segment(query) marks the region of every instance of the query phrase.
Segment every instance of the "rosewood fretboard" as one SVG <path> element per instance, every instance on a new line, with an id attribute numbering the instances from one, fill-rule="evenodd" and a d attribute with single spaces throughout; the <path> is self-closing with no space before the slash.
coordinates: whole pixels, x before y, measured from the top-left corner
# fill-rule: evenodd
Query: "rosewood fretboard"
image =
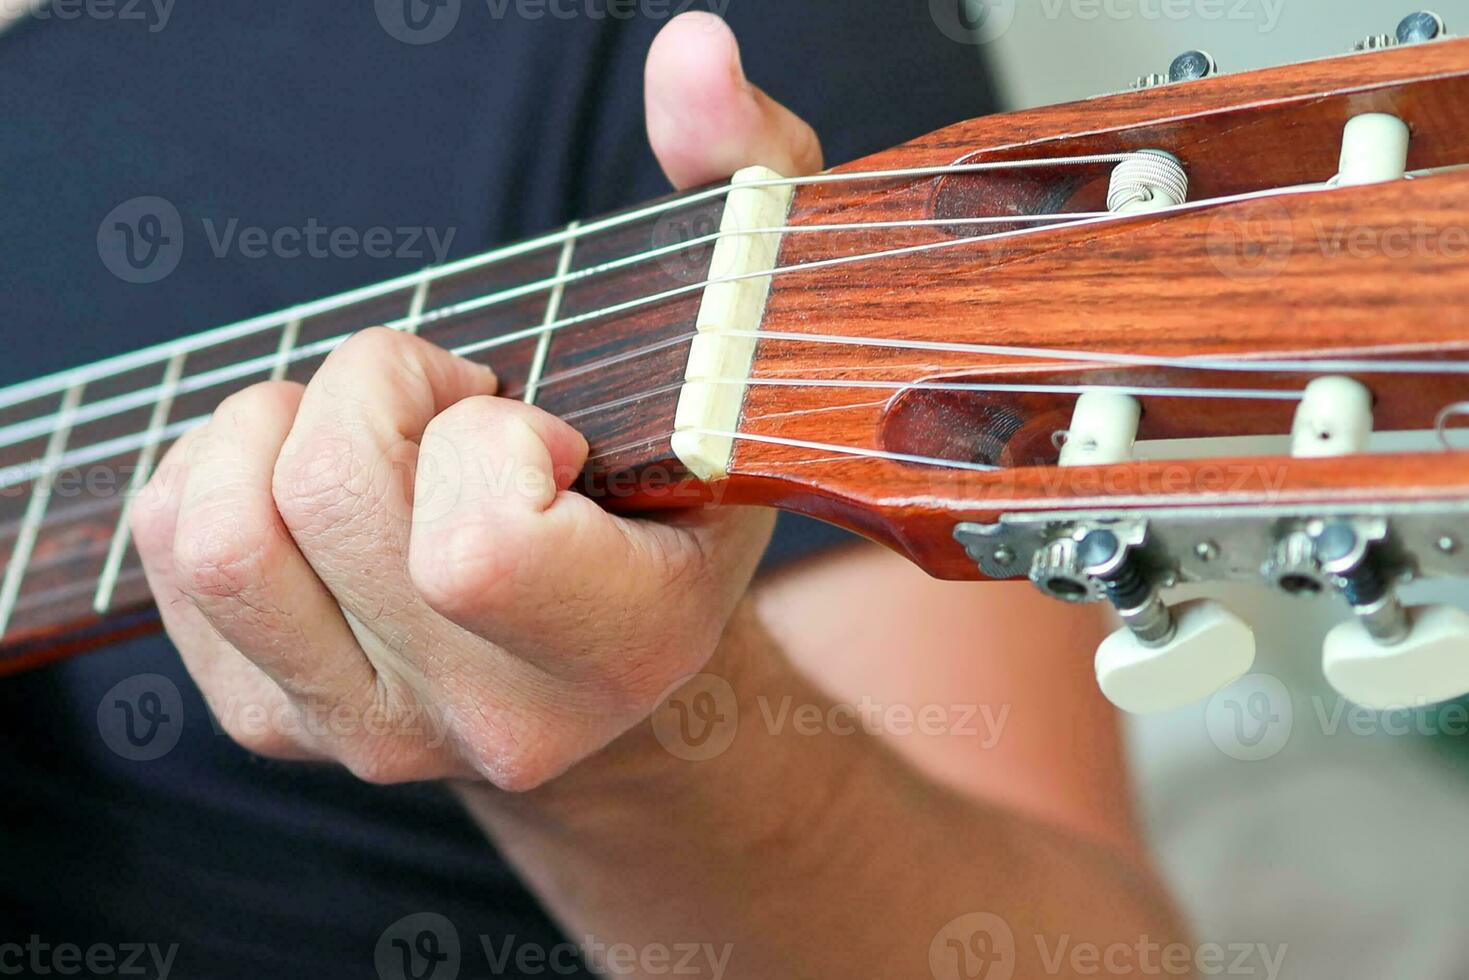
<path id="1" fill-rule="evenodd" d="M 127 528 L 127 504 L 180 433 L 234 392 L 270 378 L 307 382 L 328 355 L 332 340 L 370 326 L 388 324 L 414 331 L 448 349 L 472 348 L 466 356 L 495 368 L 505 396 L 524 399 L 567 419 L 586 435 L 592 449 L 584 489 L 629 500 L 651 485 L 663 489 L 660 505 L 677 505 L 686 473 L 670 452 L 668 441 L 701 294 L 690 288 L 675 297 L 605 315 L 598 312 L 700 283 L 706 278 L 713 245 L 668 247 L 717 230 L 724 199 L 714 196 L 649 217 L 603 219 L 545 239 L 360 291 L 350 301 L 326 300 L 245 325 L 234 337 L 140 360 L 124 371 L 82 368 L 36 397 L 0 399 L 0 502 L 0 675 L 151 624 L 150 595 Z M 658 257 L 577 278 L 577 274 L 653 250 Z M 528 286 L 557 278 L 571 281 L 532 290 Z M 483 302 L 509 291 L 519 294 L 506 301 Z M 562 326 L 533 334 L 548 323 Z"/>

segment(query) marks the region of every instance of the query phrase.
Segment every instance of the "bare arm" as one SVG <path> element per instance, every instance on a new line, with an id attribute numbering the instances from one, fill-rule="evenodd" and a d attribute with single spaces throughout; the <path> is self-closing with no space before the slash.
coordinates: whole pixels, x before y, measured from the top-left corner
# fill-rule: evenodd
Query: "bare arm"
<path id="1" fill-rule="evenodd" d="M 1008 661 L 1014 629 L 956 644 L 955 637 L 1006 607 L 1024 614 L 1027 598 L 1011 590 L 948 586 L 922 580 L 890 556 L 859 550 L 811 564 L 774 582 L 736 616 L 706 676 L 600 758 L 532 794 L 510 797 L 479 786 L 460 786 L 470 807 L 575 938 L 610 937 L 644 950 L 688 945 L 728 956 L 726 977 L 973 977 L 988 955 L 1013 949 L 1010 976 L 1071 975 L 1053 959 L 1063 944 L 1127 945 L 1181 935 L 1163 893 L 1136 854 L 1113 721 L 1074 685 L 1045 676 L 1049 636 L 1035 637 L 1038 669 L 1010 679 L 967 667 L 966 661 Z M 757 607 L 774 614 L 794 652 L 844 694 L 843 707 L 804 678 L 761 622 Z M 999 725 L 968 715 L 967 705 L 1010 706 Z M 698 699 L 713 692 L 718 702 L 717 721 L 697 713 Z M 996 682 L 958 688 L 950 682 L 965 674 Z M 1093 629 L 1083 616 L 1061 616 L 1068 628 Z M 860 594 L 850 592 L 852 575 L 861 575 Z M 1079 743 L 1070 734 L 1096 723 Z"/>
<path id="2" fill-rule="evenodd" d="M 623 954 L 706 942 L 715 951 L 693 976 L 748 977 L 1063 977 L 1074 961 L 1047 958 L 1082 943 L 1128 946 L 1177 934 L 1166 900 L 1137 854 L 1113 721 L 1083 679 L 1097 624 L 1007 589 L 938 585 L 876 550 L 847 552 L 784 575 L 748 596 L 751 575 L 770 528 L 769 514 L 719 508 L 660 521 L 615 518 L 569 488 L 589 450 L 574 429 L 528 404 L 496 397 L 494 374 L 414 337 L 380 330 L 354 337 L 333 352 L 309 385 L 264 384 L 236 395 L 173 448 L 131 513 L 136 541 L 167 628 L 226 732 L 261 755 L 336 761 L 371 782 L 447 779 L 568 930 L 621 975 L 669 974 L 671 964 L 625 963 Z M 758 159 L 793 174 L 820 166 L 811 129 L 743 80 L 729 32 L 705 16 L 671 23 L 649 61 L 650 139 L 675 183 L 696 184 Z M 836 702 L 867 696 L 889 706 L 950 705 L 949 731 L 909 738 L 891 713 L 872 735 Z M 991 717 L 958 716 L 967 703 Z"/>

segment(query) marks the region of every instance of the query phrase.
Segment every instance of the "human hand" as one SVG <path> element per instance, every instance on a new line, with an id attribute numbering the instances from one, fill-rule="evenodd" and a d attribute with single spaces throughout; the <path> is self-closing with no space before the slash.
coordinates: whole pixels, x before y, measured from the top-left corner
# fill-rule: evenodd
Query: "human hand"
<path id="1" fill-rule="evenodd" d="M 772 521 L 763 511 L 710 509 L 655 521 L 612 516 L 569 488 L 587 455 L 587 444 L 572 427 L 520 401 L 497 398 L 494 374 L 414 336 L 378 328 L 357 335 L 334 351 L 307 386 L 266 382 L 229 397 L 206 425 L 177 442 L 132 510 L 132 529 L 166 628 L 225 731 L 263 756 L 336 760 L 369 782 L 481 777 L 506 790 L 532 789 L 593 754 L 653 712 L 669 688 L 703 668 L 749 582 Z M 649 55 L 646 92 L 650 140 L 667 174 L 686 187 L 758 162 L 792 174 L 818 169 L 821 151 L 810 128 L 744 81 L 732 33 L 711 15 L 689 14 L 667 24 Z M 414 501 L 449 501 L 427 515 Z"/>

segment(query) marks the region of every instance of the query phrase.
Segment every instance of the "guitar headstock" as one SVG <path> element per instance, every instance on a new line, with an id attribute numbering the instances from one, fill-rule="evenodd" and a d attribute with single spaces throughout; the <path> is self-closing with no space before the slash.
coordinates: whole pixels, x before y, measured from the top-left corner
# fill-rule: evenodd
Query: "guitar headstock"
<path id="1" fill-rule="evenodd" d="M 1450 609 L 1404 609 L 1396 588 L 1414 578 L 1469 575 L 1469 457 L 1452 449 L 1446 426 L 1469 389 L 1469 41 L 1444 37 L 1410 17 L 1403 43 L 1370 42 L 1357 54 L 1247 74 L 1210 76 L 1047 109 L 968 121 L 797 186 L 783 235 L 761 236 L 772 200 L 759 179 L 732 192 L 724 223 L 780 251 L 752 267 L 749 249 L 712 274 L 742 273 L 715 326 L 721 356 L 691 358 L 681 457 L 733 501 L 772 504 L 843 524 L 895 548 L 937 577 L 1025 580 L 1064 602 L 1112 600 L 1127 625 L 1098 654 L 1103 688 L 1123 707 L 1158 710 L 1204 695 L 1248 670 L 1254 651 L 1248 628 L 1214 603 L 1170 609 L 1160 592 L 1173 584 L 1244 581 L 1297 594 L 1336 593 L 1358 613 L 1327 642 L 1327 675 L 1352 699 L 1381 706 L 1437 700 L 1469 690 L 1469 617 Z M 752 346 L 748 377 L 732 377 L 730 352 Z"/>

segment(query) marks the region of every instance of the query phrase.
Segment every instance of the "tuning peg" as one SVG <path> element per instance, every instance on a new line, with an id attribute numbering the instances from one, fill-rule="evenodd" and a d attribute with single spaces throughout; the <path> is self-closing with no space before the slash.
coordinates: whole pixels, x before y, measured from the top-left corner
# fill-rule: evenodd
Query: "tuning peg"
<path id="1" fill-rule="evenodd" d="M 1295 415 L 1291 436 L 1291 454 L 1298 458 L 1323 458 L 1361 454 L 1367 450 L 1373 428 L 1372 399 L 1370 391 L 1360 383 L 1349 378 L 1333 376 L 1315 379 L 1308 385 Z"/>
<path id="2" fill-rule="evenodd" d="M 1329 682 L 1344 698 L 1375 711 L 1423 706 L 1469 694 L 1469 614 L 1450 606 L 1434 605 L 1414 608 L 1406 613 L 1407 633 L 1401 640 L 1387 645 L 1374 636 L 1365 622 L 1357 618 L 1331 629 L 1323 648 L 1323 670 Z"/>
<path id="3" fill-rule="evenodd" d="M 1406 173 L 1411 134 L 1408 126 L 1400 118 L 1384 113 L 1369 113 L 1353 117 L 1345 128 L 1338 175 L 1332 181 L 1338 186 L 1355 186 L 1387 182 L 1402 179 Z"/>
<path id="4" fill-rule="evenodd" d="M 1277 584 L 1298 594 L 1320 591 L 1314 586 L 1294 590 L 1289 583 L 1331 584 L 1351 605 L 1355 618 L 1331 630 L 1323 647 L 1323 672 L 1333 687 L 1347 699 L 1372 709 L 1414 707 L 1469 694 L 1469 614 L 1448 606 L 1427 606 L 1408 610 L 1402 606 L 1393 583 L 1395 564 L 1381 556 L 1389 536 L 1386 522 L 1338 520 L 1324 524 L 1309 535 L 1295 531 L 1281 540 L 1275 562 Z"/>
<path id="5" fill-rule="evenodd" d="M 1213 600 L 1198 600 L 1173 606 L 1174 633 L 1168 642 L 1158 645 L 1148 645 L 1126 626 L 1107 637 L 1096 652 L 1095 666 L 1098 683 L 1105 696 L 1120 709 L 1135 714 L 1151 714 L 1172 710 L 1209 696 L 1248 673 L 1255 659 L 1254 633 L 1244 621 Z"/>
<path id="6" fill-rule="evenodd" d="M 1141 416 L 1141 407 L 1138 401 L 1130 396 L 1104 391 L 1083 392 L 1078 398 L 1059 458 L 1059 465 L 1063 467 L 1112 464 L 1123 462 L 1131 458 Z"/>
<path id="7" fill-rule="evenodd" d="M 1074 601 L 1082 601 L 1100 591 L 1113 605 L 1125 625 L 1104 640 L 1096 653 L 1095 666 L 1098 682 L 1105 696 L 1122 710 L 1142 714 L 1166 711 L 1205 697 L 1246 673 L 1254 660 L 1254 634 L 1244 622 L 1214 601 L 1200 601 L 1171 607 L 1159 596 L 1159 576 L 1146 566 L 1139 553 L 1145 532 L 1140 528 L 1098 528 L 1084 536 L 1063 552 L 1038 553 L 1038 564 L 1061 559 L 1067 570 L 1042 569 L 1043 587 L 1053 591 L 1062 580 L 1070 586 Z"/>
<path id="8" fill-rule="evenodd" d="M 1395 34 L 1397 43 L 1402 44 L 1420 43 L 1440 38 L 1447 33 L 1445 22 L 1441 16 L 1431 11 L 1419 11 L 1405 17 L 1398 25 Z"/>
<path id="9" fill-rule="evenodd" d="M 1219 70 L 1217 62 L 1207 51 L 1191 50 L 1180 55 L 1171 63 L 1168 74 L 1168 80 L 1173 83 L 1203 79 L 1217 74 Z"/>
<path id="10" fill-rule="evenodd" d="M 1400 22 L 1393 34 L 1379 34 L 1371 35 L 1356 44 L 1354 50 L 1359 51 L 1379 50 L 1401 44 L 1405 45 L 1425 42 L 1441 38 L 1447 34 L 1445 22 L 1441 16 L 1431 11 L 1418 11 L 1407 16 Z"/>
<path id="11" fill-rule="evenodd" d="M 1173 60 L 1166 74 L 1153 72 L 1140 77 L 1133 83 L 1133 89 L 1146 89 L 1158 87 L 1168 84 L 1198 80 L 1216 75 L 1219 70 L 1217 62 L 1210 53 L 1200 50 L 1191 50 L 1183 53 Z"/>

